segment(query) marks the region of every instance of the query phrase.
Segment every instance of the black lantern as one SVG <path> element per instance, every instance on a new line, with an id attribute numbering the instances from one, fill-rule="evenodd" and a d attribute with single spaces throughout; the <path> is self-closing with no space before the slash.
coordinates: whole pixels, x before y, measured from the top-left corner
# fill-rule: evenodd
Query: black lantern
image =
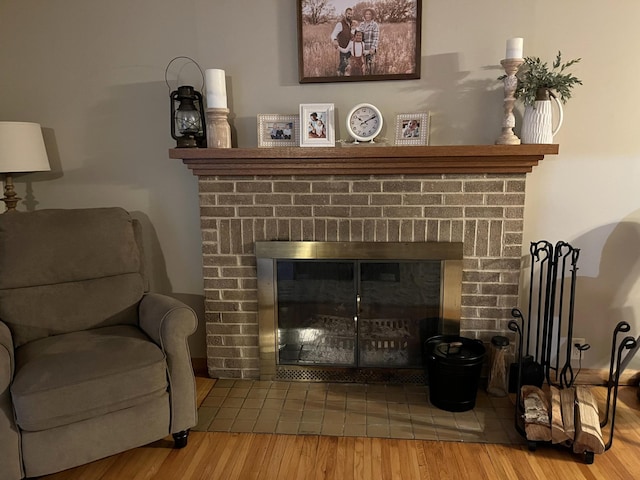
<path id="1" fill-rule="evenodd" d="M 177 141 L 177 148 L 185 148 L 206 147 L 206 128 L 202 95 L 191 86 L 181 86 L 170 94 L 171 102 L 171 136 Z"/>

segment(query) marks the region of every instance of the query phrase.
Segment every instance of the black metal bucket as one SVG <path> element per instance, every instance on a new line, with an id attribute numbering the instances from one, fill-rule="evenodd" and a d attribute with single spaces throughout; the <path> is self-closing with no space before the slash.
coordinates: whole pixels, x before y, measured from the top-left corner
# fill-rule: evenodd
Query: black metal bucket
<path id="1" fill-rule="evenodd" d="M 425 343 L 426 362 L 429 388 L 429 397 L 432 404 L 440 409 L 453 412 L 460 412 L 474 409 L 483 362 L 486 355 L 486 349 L 481 341 L 452 335 L 440 335 L 428 339 Z"/>

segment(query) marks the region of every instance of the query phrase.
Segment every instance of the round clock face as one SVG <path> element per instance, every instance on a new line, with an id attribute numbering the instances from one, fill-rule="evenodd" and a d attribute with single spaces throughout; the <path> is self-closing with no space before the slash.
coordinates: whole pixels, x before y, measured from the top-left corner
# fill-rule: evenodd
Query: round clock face
<path id="1" fill-rule="evenodd" d="M 351 136 L 358 141 L 371 141 L 380 134 L 383 124 L 383 118 L 379 109 L 371 104 L 365 103 L 361 103 L 352 108 L 347 117 L 347 128 Z"/>

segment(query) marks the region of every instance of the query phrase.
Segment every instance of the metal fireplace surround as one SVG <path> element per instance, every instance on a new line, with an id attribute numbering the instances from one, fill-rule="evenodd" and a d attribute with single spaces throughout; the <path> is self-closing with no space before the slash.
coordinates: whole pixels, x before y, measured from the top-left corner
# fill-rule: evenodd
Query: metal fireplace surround
<path id="1" fill-rule="evenodd" d="M 260 360 L 260 377 L 266 379 L 321 381 L 376 381 L 396 382 L 421 381 L 423 374 L 421 350 L 427 332 L 434 334 L 459 334 L 462 279 L 462 242 L 429 242 L 413 243 L 391 242 L 277 242 L 256 242 Z M 283 299 L 278 300 L 278 263 L 289 265 L 289 261 L 300 262 L 305 260 L 311 261 L 291 265 L 316 265 L 320 262 L 364 262 L 371 267 L 404 265 L 402 271 L 431 262 L 437 269 L 434 302 L 423 302 L 435 305 L 434 312 L 425 304 L 408 299 L 406 307 L 394 300 L 395 307 L 376 303 L 376 299 L 361 298 L 371 296 L 361 293 L 361 285 L 373 282 L 358 281 L 357 292 L 335 292 L 336 297 L 346 295 L 344 311 L 336 316 L 330 307 L 314 322 L 330 321 L 327 330 L 344 328 L 343 332 L 319 336 L 315 348 L 327 351 L 328 358 L 310 362 L 283 361 L 286 331 L 278 321 L 279 312 L 283 312 Z M 318 306 L 308 308 L 303 305 L 302 310 L 294 315 L 293 321 L 307 336 L 318 329 L 309 327 L 308 317 Z M 425 300 L 430 294 L 428 285 L 414 285 L 415 295 Z M 367 325 L 384 324 L 385 334 L 366 332 Z M 313 304 L 318 291 L 308 293 L 301 303 Z M 343 348 L 324 341 L 333 338 L 349 345 Z M 332 352 L 342 352 L 346 357 L 336 362 L 332 361 Z M 384 359 L 393 355 L 401 357 L 399 362 Z M 370 306 L 367 314 L 364 307 L 365 302 Z M 324 280 L 329 283 L 330 290 L 333 284 L 332 280 Z M 390 289 L 394 282 L 387 282 Z"/>

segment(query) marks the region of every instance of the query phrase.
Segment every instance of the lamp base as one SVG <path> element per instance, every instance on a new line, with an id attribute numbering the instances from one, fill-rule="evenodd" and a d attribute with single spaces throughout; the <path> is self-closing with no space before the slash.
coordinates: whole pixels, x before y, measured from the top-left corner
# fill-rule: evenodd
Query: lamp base
<path id="1" fill-rule="evenodd" d="M 1 198 L 0 200 L 4 201 L 6 206 L 5 213 L 12 211 L 16 211 L 16 207 L 21 198 L 17 197 L 17 194 L 15 193 L 14 186 L 11 174 L 6 174 L 5 177 L 4 198 Z"/>

